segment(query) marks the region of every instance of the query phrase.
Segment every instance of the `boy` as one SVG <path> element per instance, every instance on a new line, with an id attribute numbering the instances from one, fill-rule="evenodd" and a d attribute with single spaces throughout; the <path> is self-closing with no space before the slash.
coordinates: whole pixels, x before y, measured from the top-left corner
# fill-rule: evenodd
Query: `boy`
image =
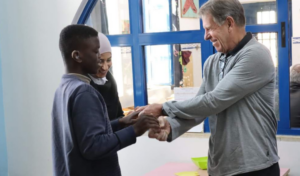
<path id="1" fill-rule="evenodd" d="M 148 116 L 144 116 L 137 119 L 133 119 L 133 115 L 110 122 L 108 118 L 106 106 L 102 97 L 94 88 L 89 85 L 90 79 L 86 76 L 89 74 L 96 74 L 99 67 L 99 54 L 98 52 L 100 45 L 97 31 L 90 27 L 82 25 L 69 25 L 61 31 L 59 43 L 67 74 L 63 75 L 61 83 L 56 91 L 54 101 L 52 115 L 52 125 L 53 130 L 52 134 L 53 146 L 54 174 L 56 176 L 120 176 L 121 173 L 118 161 L 117 151 L 130 145 L 136 143 L 136 137 L 141 135 L 150 128 L 159 129 L 159 123 L 155 118 Z"/>

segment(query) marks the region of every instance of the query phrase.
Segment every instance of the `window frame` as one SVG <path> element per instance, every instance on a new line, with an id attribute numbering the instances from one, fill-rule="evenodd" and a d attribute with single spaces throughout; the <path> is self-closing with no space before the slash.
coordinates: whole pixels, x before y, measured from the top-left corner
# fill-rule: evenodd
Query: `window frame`
<path id="1" fill-rule="evenodd" d="M 130 28 L 131 34 L 117 35 L 107 35 L 113 47 L 131 47 L 133 75 L 134 97 L 135 106 L 142 106 L 147 105 L 147 89 L 146 72 L 144 50 L 144 46 L 149 45 L 157 45 L 199 43 L 201 44 L 202 69 L 207 58 L 214 53 L 214 49 L 211 43 L 203 38 L 204 34 L 202 21 L 200 18 L 200 30 L 168 32 L 143 33 L 143 7 L 142 0 L 128 0 L 129 6 L 129 12 Z M 276 32 L 278 36 L 278 65 L 279 99 L 280 121 L 278 121 L 278 129 L 277 134 L 292 135 L 300 135 L 300 129 L 290 128 L 289 77 L 289 52 L 290 48 L 288 31 L 290 31 L 288 20 L 288 0 L 277 0 L 277 23 L 273 24 L 253 25 L 247 25 L 245 30 L 253 33 Z M 82 11 L 77 23 L 78 24 L 84 24 L 88 18 L 98 0 L 83 0 L 86 4 Z M 210 132 L 209 128 L 208 119 L 206 119 L 204 125 L 204 132 Z M 203 4 L 208 0 L 199 0 L 199 6 Z M 282 24 L 284 24 L 286 35 L 282 31 Z M 281 46 L 282 42 L 286 43 L 285 47 Z M 76 12 L 80 14 L 80 9 Z M 282 41 L 282 36 L 284 36 L 284 41 Z M 170 4 L 171 6 L 171 0 L 169 0 Z"/>

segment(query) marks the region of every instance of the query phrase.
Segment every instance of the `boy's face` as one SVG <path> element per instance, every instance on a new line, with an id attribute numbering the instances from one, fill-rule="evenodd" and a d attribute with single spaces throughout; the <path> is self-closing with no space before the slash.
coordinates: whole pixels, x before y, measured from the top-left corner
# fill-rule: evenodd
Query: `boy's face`
<path id="1" fill-rule="evenodd" d="M 86 74 L 96 74 L 98 69 L 99 69 L 100 60 L 99 53 L 100 44 L 98 36 L 94 37 L 91 37 L 87 39 L 82 42 L 81 49 L 79 50 L 79 54 L 81 62 L 80 64 L 82 68 L 82 69 L 85 73 Z"/>

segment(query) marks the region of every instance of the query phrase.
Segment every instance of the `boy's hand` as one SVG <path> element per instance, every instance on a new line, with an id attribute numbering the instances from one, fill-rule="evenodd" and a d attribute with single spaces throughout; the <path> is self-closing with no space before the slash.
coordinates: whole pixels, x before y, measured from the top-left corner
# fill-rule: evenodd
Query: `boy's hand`
<path id="1" fill-rule="evenodd" d="M 139 111 L 130 111 L 127 116 L 124 117 L 119 119 L 119 123 L 120 123 L 122 128 L 132 125 L 135 123 L 136 123 L 136 122 L 138 118 L 138 114 L 141 112 Z"/>
<path id="2" fill-rule="evenodd" d="M 145 133 L 145 132 L 151 128 L 155 133 L 159 133 L 160 131 L 159 122 L 155 117 L 151 116 L 144 115 L 140 115 L 136 122 L 133 126 L 135 132 L 137 136 L 140 136 Z"/>

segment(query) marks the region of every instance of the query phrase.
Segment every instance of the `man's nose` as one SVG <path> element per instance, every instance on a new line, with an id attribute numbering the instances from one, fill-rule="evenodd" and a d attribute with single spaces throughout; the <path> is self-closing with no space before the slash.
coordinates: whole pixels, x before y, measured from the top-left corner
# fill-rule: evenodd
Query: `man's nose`
<path id="1" fill-rule="evenodd" d="M 211 38 L 210 34 L 205 31 L 204 38 L 205 40 L 209 40 Z"/>

